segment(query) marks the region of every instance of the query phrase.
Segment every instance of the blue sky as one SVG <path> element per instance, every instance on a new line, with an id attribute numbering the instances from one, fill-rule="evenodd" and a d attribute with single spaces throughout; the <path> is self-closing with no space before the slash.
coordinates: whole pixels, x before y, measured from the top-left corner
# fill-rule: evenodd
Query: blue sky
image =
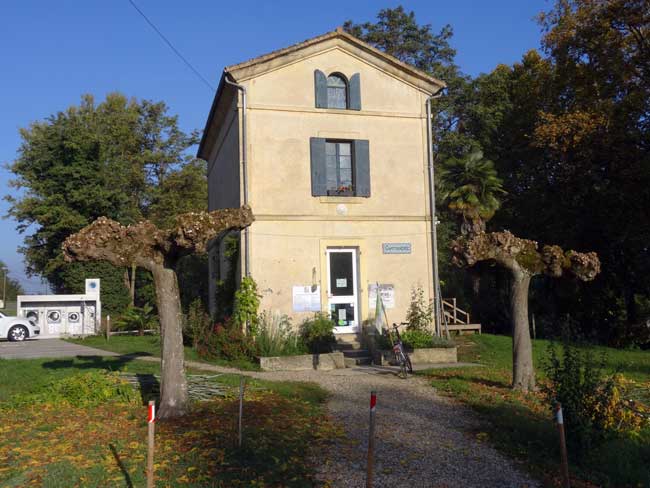
<path id="1" fill-rule="evenodd" d="M 167 102 L 171 113 L 178 114 L 181 127 L 186 130 L 203 127 L 213 96 L 209 90 L 167 47 L 126 0 L 97 1 L 81 0 L 40 1 L 32 0 L 5 0 L 0 7 L 0 163 L 13 161 L 20 143 L 18 129 L 78 102 L 82 93 L 92 93 L 99 100 L 112 91 L 120 91 L 129 96 Z M 349 19 L 358 22 L 373 20 L 380 9 L 400 5 L 415 11 L 418 22 L 431 24 L 436 30 L 449 23 L 454 29 L 453 45 L 458 51 L 457 62 L 466 73 L 474 75 L 490 71 L 499 63 L 514 63 L 526 51 L 539 46 L 540 30 L 533 17 L 552 5 L 545 0 L 443 1 L 372 1 L 330 0 L 320 3 L 301 0 L 276 0 L 272 2 L 228 2 L 209 0 L 170 1 L 166 0 L 136 0 L 137 4 L 211 84 L 216 85 L 222 68 L 329 31 Z M 4 218 L 0 222 L 0 259 L 8 264 L 11 276 L 20 279 L 29 292 L 43 291 L 39 278 L 26 278 L 21 255 L 16 251 L 23 238 L 15 229 L 16 222 Z M 6 184 L 11 175 L 0 167 L 0 196 L 12 191 Z M 7 214 L 7 203 L 0 200 L 0 216 Z"/>

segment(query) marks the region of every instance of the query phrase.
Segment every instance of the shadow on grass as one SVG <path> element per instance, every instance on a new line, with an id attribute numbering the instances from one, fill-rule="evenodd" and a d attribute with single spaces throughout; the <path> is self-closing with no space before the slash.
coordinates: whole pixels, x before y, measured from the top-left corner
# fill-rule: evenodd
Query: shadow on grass
<path id="1" fill-rule="evenodd" d="M 119 455 L 114 445 L 109 443 L 109 447 L 114 458 L 120 470 L 124 476 L 125 481 L 127 488 L 133 488 L 133 484 L 130 476 Z"/>
<path id="2" fill-rule="evenodd" d="M 106 356 L 77 356 L 73 359 L 61 359 L 49 361 L 42 363 L 42 367 L 48 369 L 95 369 L 118 370 L 138 358 L 130 356 L 104 357 Z"/>

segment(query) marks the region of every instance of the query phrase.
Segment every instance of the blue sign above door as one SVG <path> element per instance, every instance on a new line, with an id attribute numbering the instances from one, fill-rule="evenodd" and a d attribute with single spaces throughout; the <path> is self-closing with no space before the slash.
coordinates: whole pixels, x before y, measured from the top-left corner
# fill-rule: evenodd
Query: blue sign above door
<path id="1" fill-rule="evenodd" d="M 412 246 L 411 243 L 382 243 L 382 248 L 383 254 L 411 254 L 412 250 Z"/>

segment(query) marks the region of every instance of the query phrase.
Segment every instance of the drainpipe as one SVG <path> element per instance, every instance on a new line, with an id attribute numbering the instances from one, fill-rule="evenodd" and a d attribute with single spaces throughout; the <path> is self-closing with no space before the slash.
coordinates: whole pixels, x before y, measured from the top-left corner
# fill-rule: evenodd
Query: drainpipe
<path id="1" fill-rule="evenodd" d="M 428 97 L 426 103 L 427 125 L 427 134 L 429 193 L 429 206 L 431 221 L 431 245 L 433 276 L 432 276 L 434 295 L 434 305 L 435 325 L 437 336 L 442 336 L 442 324 L 443 318 L 441 290 L 439 280 L 437 241 L 437 223 L 435 201 L 435 177 L 433 159 L 432 126 L 432 113 L 431 104 L 432 100 L 440 97 L 444 87 Z"/>
<path id="2" fill-rule="evenodd" d="M 243 201 L 244 205 L 248 205 L 248 194 L 247 171 L 247 126 L 246 122 L 247 106 L 247 93 L 245 87 L 232 81 L 225 77 L 224 81 L 242 92 L 242 158 L 241 160 L 243 176 Z M 244 262 L 245 276 L 250 276 L 250 255 L 249 232 L 249 227 L 244 228 Z"/>

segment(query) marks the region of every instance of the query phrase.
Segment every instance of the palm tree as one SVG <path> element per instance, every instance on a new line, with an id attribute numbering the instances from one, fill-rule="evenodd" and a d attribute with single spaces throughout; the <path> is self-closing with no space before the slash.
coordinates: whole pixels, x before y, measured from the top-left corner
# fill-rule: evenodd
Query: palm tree
<path id="1" fill-rule="evenodd" d="M 502 181 L 497 175 L 493 162 L 484 158 L 482 151 L 476 150 L 461 158 L 450 158 L 442 164 L 440 172 L 440 181 L 442 189 L 442 196 L 451 211 L 458 215 L 461 220 L 461 234 L 465 236 L 476 234 L 485 231 L 487 221 L 493 217 L 500 204 L 498 196 L 506 193 L 502 187 Z"/>

